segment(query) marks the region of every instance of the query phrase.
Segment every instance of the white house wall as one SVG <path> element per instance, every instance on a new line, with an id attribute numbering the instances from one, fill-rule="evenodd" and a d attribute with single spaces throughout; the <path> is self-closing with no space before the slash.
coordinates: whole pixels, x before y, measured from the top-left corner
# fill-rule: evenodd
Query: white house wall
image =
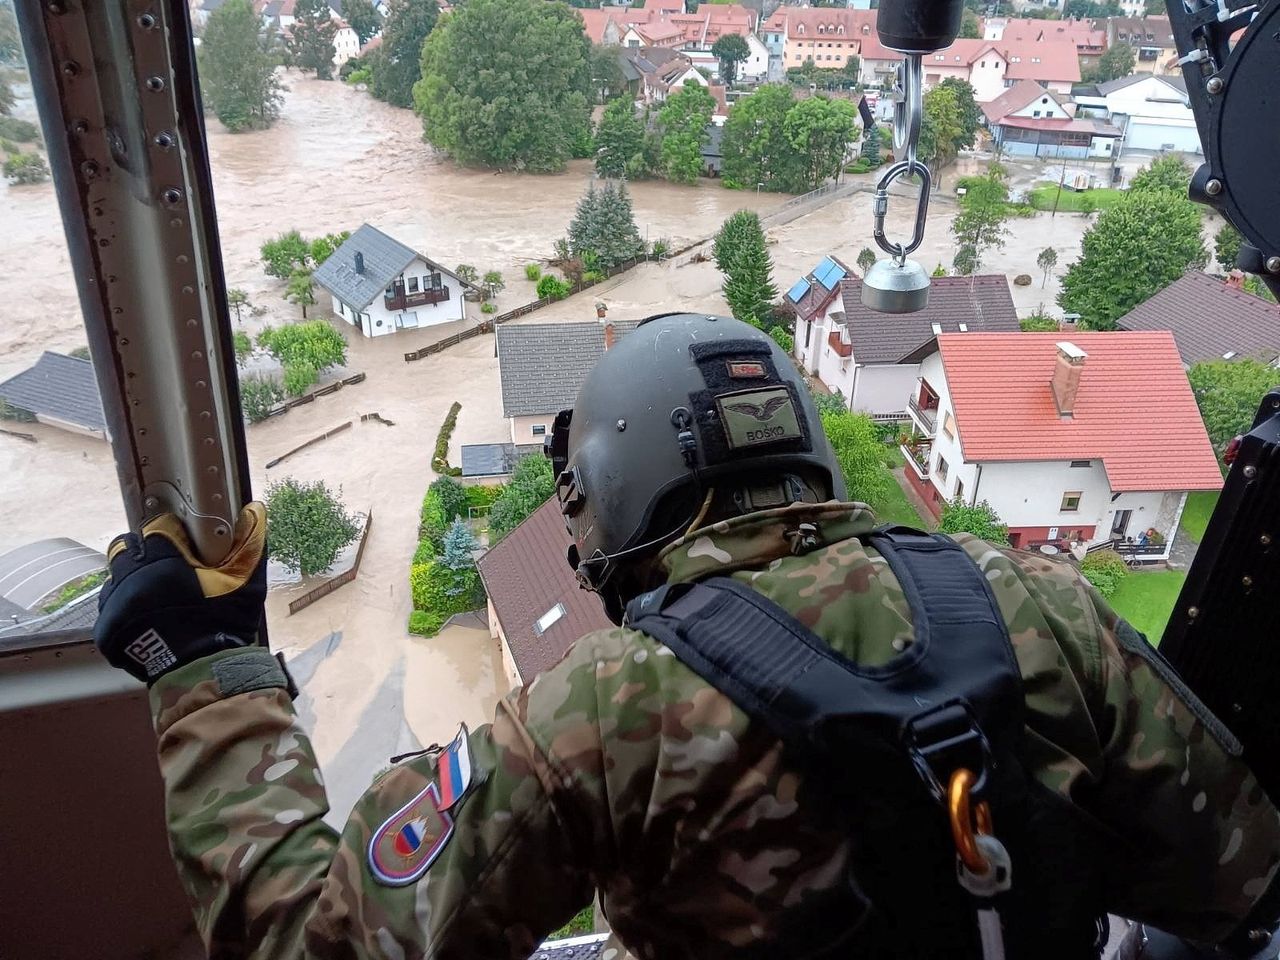
<path id="1" fill-rule="evenodd" d="M 917 381 L 919 373 L 919 364 L 876 364 L 860 366 L 854 378 L 851 408 L 855 411 L 877 414 L 890 414 L 899 413 L 906 417 L 906 401 Z"/>
<path id="2" fill-rule="evenodd" d="M 1002 96 L 1006 89 L 1006 81 L 1007 62 L 994 51 L 988 51 L 977 59 L 968 70 L 967 79 L 974 88 L 976 102 L 987 102 Z"/>
<path id="3" fill-rule="evenodd" d="M 1013 112 L 1008 116 L 1032 119 L 1067 119 L 1071 116 L 1056 100 L 1047 90 L 1046 92 L 1022 108 Z"/>
<path id="4" fill-rule="evenodd" d="M 518 445 L 540 443 L 544 441 L 545 436 L 549 435 L 557 410 L 543 414 L 509 418 L 511 430 L 511 439 L 513 443 Z M 536 428 L 541 428 L 543 432 L 538 434 L 534 432 Z"/>

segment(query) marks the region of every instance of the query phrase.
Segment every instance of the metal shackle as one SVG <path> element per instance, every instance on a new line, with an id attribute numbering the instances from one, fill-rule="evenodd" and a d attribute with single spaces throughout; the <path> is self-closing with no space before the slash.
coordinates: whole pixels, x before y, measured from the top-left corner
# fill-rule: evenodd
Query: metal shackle
<path id="1" fill-rule="evenodd" d="M 897 162 L 887 170 L 878 183 L 873 203 L 873 237 L 880 248 L 900 262 L 920 245 L 924 236 L 931 185 L 931 178 L 927 165 L 913 159 Z M 890 241 L 885 233 L 884 224 L 888 209 L 888 188 L 895 179 L 914 174 L 921 178 L 921 187 L 917 202 L 917 208 L 914 229 L 910 242 L 904 245 Z"/>

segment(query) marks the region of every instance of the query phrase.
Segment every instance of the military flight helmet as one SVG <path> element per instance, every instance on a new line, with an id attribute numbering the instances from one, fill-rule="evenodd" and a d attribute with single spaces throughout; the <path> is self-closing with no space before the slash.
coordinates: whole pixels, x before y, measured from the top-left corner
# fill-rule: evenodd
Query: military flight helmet
<path id="1" fill-rule="evenodd" d="M 808 390 L 793 360 L 761 330 L 730 317 L 674 313 L 649 317 L 607 349 L 582 386 L 572 409 L 559 412 L 546 446 L 555 477 L 557 498 L 573 541 L 568 558 L 583 586 L 601 593 L 607 611 L 617 621 L 628 597 L 648 587 L 627 587 L 623 573 L 687 531 L 714 490 L 740 512 L 845 497 L 843 480 Z"/>

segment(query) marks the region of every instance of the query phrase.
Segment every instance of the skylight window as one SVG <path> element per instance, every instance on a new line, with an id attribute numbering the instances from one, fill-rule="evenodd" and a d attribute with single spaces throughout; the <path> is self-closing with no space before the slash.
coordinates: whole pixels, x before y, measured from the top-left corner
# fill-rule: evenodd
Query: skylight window
<path id="1" fill-rule="evenodd" d="M 543 634 L 562 618 L 563 618 L 566 612 L 562 603 L 558 603 L 536 620 L 535 628 L 539 635 Z"/>

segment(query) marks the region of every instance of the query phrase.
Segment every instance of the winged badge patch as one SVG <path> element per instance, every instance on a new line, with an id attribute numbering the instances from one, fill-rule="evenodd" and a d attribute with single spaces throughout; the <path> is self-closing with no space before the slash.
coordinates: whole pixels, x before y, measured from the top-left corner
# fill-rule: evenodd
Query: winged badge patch
<path id="1" fill-rule="evenodd" d="M 736 449 L 803 437 L 792 396 L 785 386 L 777 386 L 722 395 L 715 399 L 730 447 Z"/>

